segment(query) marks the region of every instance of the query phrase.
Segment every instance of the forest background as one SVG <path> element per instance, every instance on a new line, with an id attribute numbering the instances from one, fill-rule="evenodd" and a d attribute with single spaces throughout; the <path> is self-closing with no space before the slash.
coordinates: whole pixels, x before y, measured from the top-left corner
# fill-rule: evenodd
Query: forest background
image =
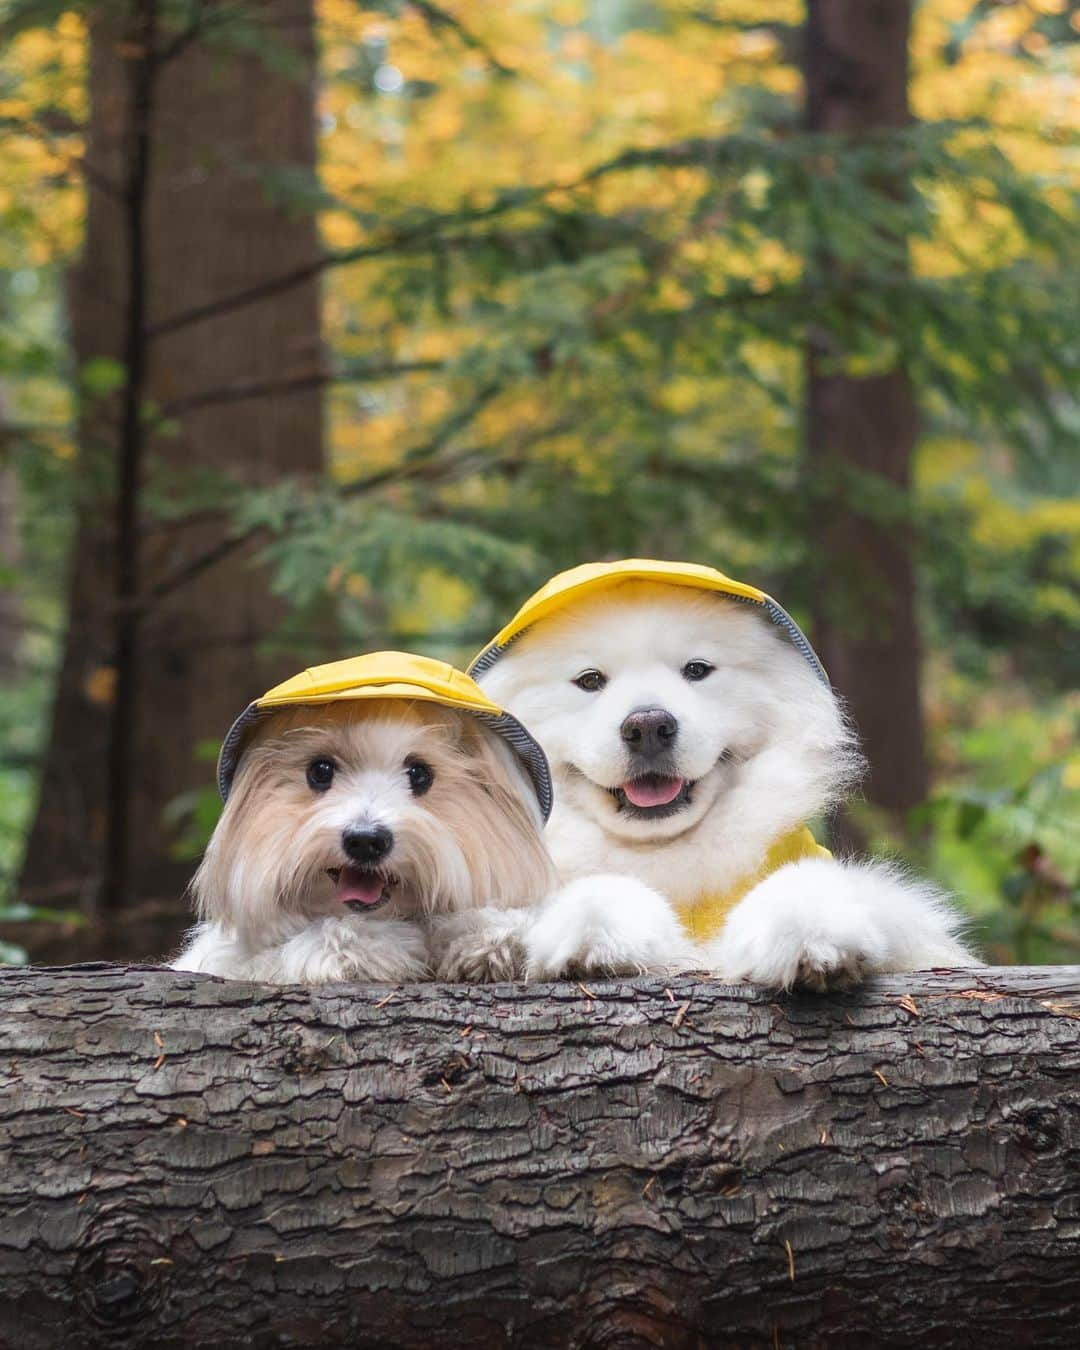
<path id="1" fill-rule="evenodd" d="M 861 801 L 824 827 L 834 840 L 908 859 L 959 895 L 991 960 L 1080 960 L 1078 377 L 1080 373 L 1080 5 L 1063 0 L 777 0 L 489 0 L 368 4 L 302 0 L 8 0 L 0 20 L 0 961 L 163 956 L 189 918 L 182 891 L 216 816 L 211 764 L 226 726 L 253 695 L 305 665 L 376 646 L 404 646 L 466 661 L 522 598 L 561 566 L 629 554 L 704 561 L 775 593 L 809 630 L 861 729 L 872 766 Z"/>

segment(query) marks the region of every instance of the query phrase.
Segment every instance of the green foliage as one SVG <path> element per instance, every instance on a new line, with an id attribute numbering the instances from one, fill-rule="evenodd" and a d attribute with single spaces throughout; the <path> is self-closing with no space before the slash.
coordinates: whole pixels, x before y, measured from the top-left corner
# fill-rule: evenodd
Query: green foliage
<path id="1" fill-rule="evenodd" d="M 30 823 L 30 815 L 35 799 L 36 777 L 36 750 L 41 738 L 44 709 L 37 684 L 25 678 L 0 687 L 0 921 L 9 907 L 23 836 Z"/>
<path id="2" fill-rule="evenodd" d="M 85 363 L 79 373 L 79 382 L 83 395 L 90 399 L 103 398 L 123 388 L 126 378 L 126 371 L 122 362 L 106 357 L 97 357 Z"/>
<path id="3" fill-rule="evenodd" d="M 222 804 L 215 782 L 199 789 L 179 794 L 170 802 L 166 810 L 166 819 L 175 831 L 171 856 L 179 860 L 195 860 L 200 857 L 220 816 Z M 195 748 L 195 758 L 207 764 L 216 764 L 219 747 L 218 742 L 204 742 Z"/>
<path id="4" fill-rule="evenodd" d="M 32 922 L 60 923 L 77 926 L 83 922 L 82 917 L 71 911 L 17 902 L 13 899 L 17 865 L 21 855 L 22 840 L 30 822 L 30 813 L 35 800 L 36 760 L 34 752 L 40 739 L 41 701 L 34 683 L 24 679 L 8 687 L 0 686 L 0 925 L 6 926 Z M 23 964 L 27 953 L 16 943 L 0 938 L 0 964 Z"/>
<path id="5" fill-rule="evenodd" d="M 1003 787 L 992 791 L 969 787 L 938 793 L 918 815 L 916 824 L 931 826 L 934 840 L 933 859 L 938 873 L 951 881 L 958 893 L 975 901 L 974 931 L 978 941 L 993 959 L 1012 959 L 1027 964 L 1064 959 L 1075 960 L 1080 950 L 1080 851 L 1074 827 L 1080 811 L 1080 790 L 1064 786 L 1062 765 L 1056 765 L 1035 775 L 1017 787 Z"/>
<path id="6" fill-rule="evenodd" d="M 417 582 L 431 569 L 478 584 L 498 574 L 511 586 L 523 587 L 537 565 L 530 549 L 494 532 L 456 519 L 438 519 L 324 488 L 298 493 L 294 487 L 287 491 L 278 488 L 246 496 L 237 518 L 245 531 L 274 531 L 273 541 L 266 545 L 262 556 L 275 567 L 275 587 L 296 606 L 311 605 L 328 591 L 341 590 L 340 620 L 358 638 L 392 630 L 394 610 L 415 604 Z M 348 578 L 363 578 L 363 587 L 348 586 Z M 433 630 L 439 630 L 438 615 L 431 616 Z"/>

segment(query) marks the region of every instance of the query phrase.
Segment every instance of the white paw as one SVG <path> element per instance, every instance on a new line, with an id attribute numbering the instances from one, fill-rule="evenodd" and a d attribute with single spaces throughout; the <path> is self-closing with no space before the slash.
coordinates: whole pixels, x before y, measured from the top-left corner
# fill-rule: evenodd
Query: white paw
<path id="1" fill-rule="evenodd" d="M 365 982 L 396 983 L 426 979 L 429 974 L 425 936 L 416 924 L 398 920 L 383 920 L 368 916 L 316 919 L 280 946 L 262 951 L 249 961 L 246 978 L 284 984 L 295 983 L 310 985 L 359 981 Z"/>
<path id="2" fill-rule="evenodd" d="M 819 993 L 852 988 L 862 983 L 874 967 L 866 946 L 858 943 L 848 948 L 825 940 L 809 943 L 799 960 L 793 982 L 795 987 Z"/>
<path id="3" fill-rule="evenodd" d="M 184 950 L 169 964 L 171 969 L 179 971 L 191 971 L 233 978 L 241 978 L 248 954 L 237 935 L 216 923 L 206 922 L 195 925 L 185 936 Z"/>
<path id="4" fill-rule="evenodd" d="M 785 866 L 756 886 L 733 910 L 718 938 L 707 948 L 711 966 L 726 979 L 786 989 L 796 986 L 819 992 L 859 984 L 871 971 L 889 968 L 890 944 L 886 926 L 860 893 L 859 873 L 823 859 Z"/>
<path id="5" fill-rule="evenodd" d="M 548 899 L 525 934 L 528 978 L 535 980 L 549 980 L 567 977 L 633 975 L 691 967 L 695 964 L 692 950 L 675 913 L 664 897 L 632 878 L 613 874 L 579 878 Z"/>
<path id="6" fill-rule="evenodd" d="M 522 934 L 528 916 L 521 913 L 487 909 L 436 921 L 432 926 L 431 947 L 436 980 L 455 983 L 507 982 L 524 978 L 527 957 Z"/>

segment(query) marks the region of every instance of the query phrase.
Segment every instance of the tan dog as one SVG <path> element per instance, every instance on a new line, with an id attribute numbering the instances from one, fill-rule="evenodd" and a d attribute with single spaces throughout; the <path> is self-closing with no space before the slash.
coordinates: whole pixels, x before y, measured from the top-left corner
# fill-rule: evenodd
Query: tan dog
<path id="1" fill-rule="evenodd" d="M 551 796 L 544 757 L 519 725 L 496 708 L 467 677 L 438 662 L 391 652 L 308 671 L 250 706 L 225 742 L 221 775 L 226 804 L 193 885 L 199 923 L 174 967 L 279 983 L 352 980 L 403 981 L 439 973 L 453 979 L 464 962 L 472 978 L 510 977 L 518 953 L 489 961 L 486 955 L 505 950 L 506 911 L 533 904 L 550 892 L 554 874 L 540 834 Z"/>

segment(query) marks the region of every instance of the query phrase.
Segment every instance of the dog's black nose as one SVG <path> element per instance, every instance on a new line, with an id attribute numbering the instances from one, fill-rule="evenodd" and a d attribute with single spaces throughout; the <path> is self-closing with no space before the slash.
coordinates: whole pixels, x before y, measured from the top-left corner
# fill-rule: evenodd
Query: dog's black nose
<path id="1" fill-rule="evenodd" d="M 394 837 L 391 831 L 383 826 L 361 829 L 346 829 L 342 835 L 342 842 L 345 852 L 357 863 L 367 866 L 374 866 L 387 856 L 393 847 Z"/>
<path id="2" fill-rule="evenodd" d="M 631 752 L 648 756 L 655 755 L 672 747 L 678 731 L 678 720 L 665 709 L 660 708 L 636 709 L 626 717 L 621 726 L 620 735 Z"/>

